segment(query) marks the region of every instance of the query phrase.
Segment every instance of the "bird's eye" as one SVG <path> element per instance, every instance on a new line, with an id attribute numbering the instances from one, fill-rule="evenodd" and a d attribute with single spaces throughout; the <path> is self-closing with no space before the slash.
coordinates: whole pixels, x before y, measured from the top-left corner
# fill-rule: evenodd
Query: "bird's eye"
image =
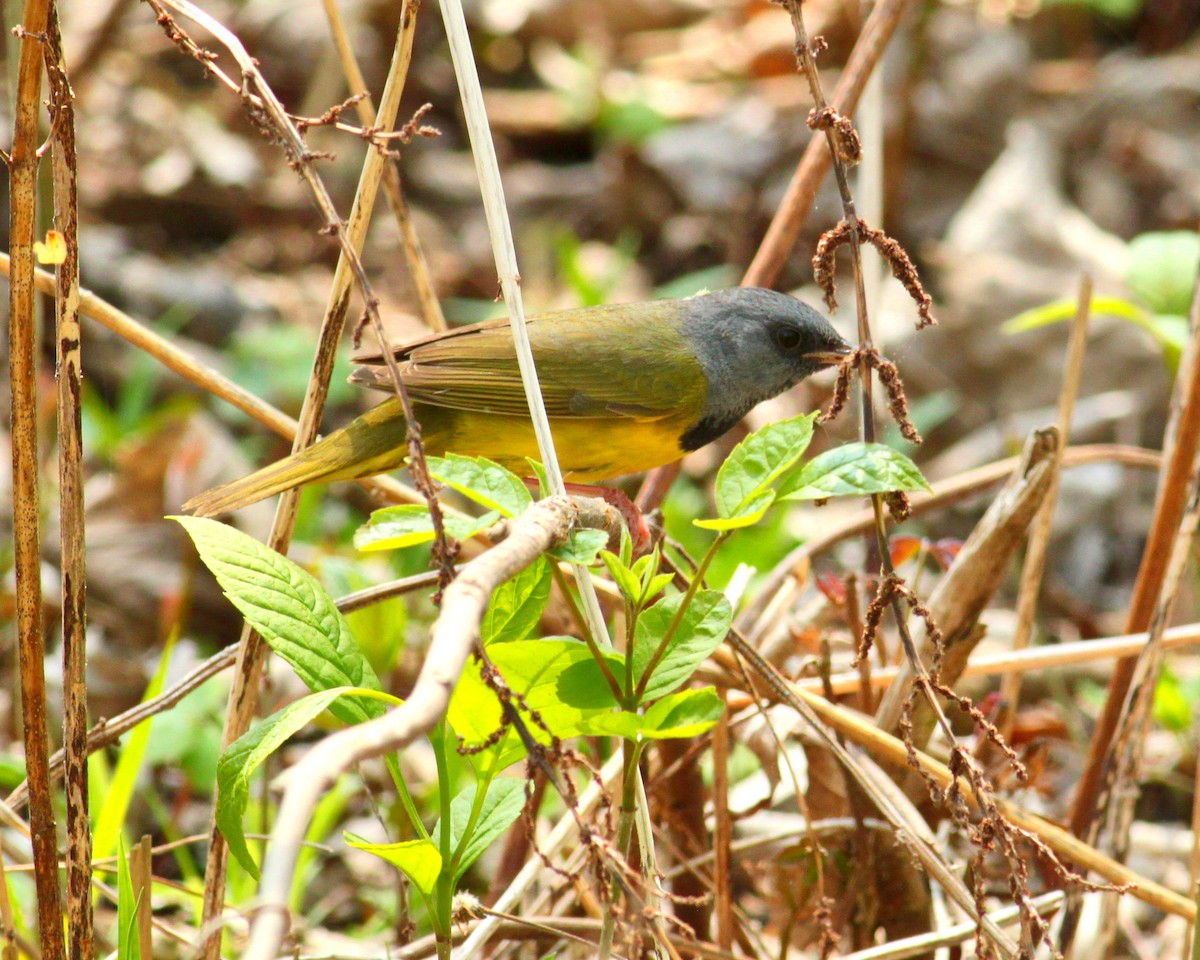
<path id="1" fill-rule="evenodd" d="M 799 344 L 801 339 L 800 332 L 792 327 L 780 327 L 775 329 L 774 334 L 774 338 L 778 347 L 786 351 L 794 350 Z"/>

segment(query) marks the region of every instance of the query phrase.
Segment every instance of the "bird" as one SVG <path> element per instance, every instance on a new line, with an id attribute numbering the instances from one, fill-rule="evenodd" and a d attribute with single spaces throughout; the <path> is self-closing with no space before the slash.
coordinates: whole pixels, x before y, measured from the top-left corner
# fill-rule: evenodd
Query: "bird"
<path id="1" fill-rule="evenodd" d="M 745 287 L 714 291 L 687 298 L 583 307 L 529 317 L 527 328 L 558 457 L 565 479 L 575 484 L 593 484 L 667 464 L 719 438 L 756 406 L 813 374 L 842 362 L 852 349 L 821 312 L 793 297 L 763 288 Z M 500 319 L 432 334 L 393 350 L 429 455 L 457 454 L 487 458 L 525 477 L 531 473 L 526 458 L 539 458 L 508 319 Z M 407 455 L 406 422 L 399 399 L 394 396 L 310 446 L 256 472 L 193 497 L 183 508 L 199 516 L 218 516 L 300 485 L 366 478 L 403 467 Z M 382 352 L 362 354 L 350 382 L 387 391 L 394 389 Z"/>

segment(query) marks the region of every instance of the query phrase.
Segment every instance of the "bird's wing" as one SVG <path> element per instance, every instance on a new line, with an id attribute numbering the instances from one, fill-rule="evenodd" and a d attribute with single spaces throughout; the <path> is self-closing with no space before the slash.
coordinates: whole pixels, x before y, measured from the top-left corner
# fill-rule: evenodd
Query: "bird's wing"
<path id="1" fill-rule="evenodd" d="M 581 318 L 577 310 L 531 318 L 528 327 L 548 416 L 566 418 L 661 418 L 684 409 L 698 410 L 704 399 L 706 382 L 699 364 L 685 347 L 674 323 L 648 321 L 644 312 L 619 305 L 593 309 Z M 417 402 L 463 410 L 519 415 L 528 411 L 509 323 L 504 319 L 421 339 L 396 351 L 399 368 L 410 397 Z M 387 368 L 379 354 L 357 358 L 367 364 L 356 369 L 351 381 L 386 391 L 393 389 Z"/>

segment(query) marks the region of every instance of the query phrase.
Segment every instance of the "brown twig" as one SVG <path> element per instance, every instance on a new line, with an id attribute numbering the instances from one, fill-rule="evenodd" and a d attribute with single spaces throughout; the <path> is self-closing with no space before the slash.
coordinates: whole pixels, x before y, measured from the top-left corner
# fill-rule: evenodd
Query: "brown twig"
<path id="1" fill-rule="evenodd" d="M 186 351 L 86 289 L 80 288 L 80 312 L 84 317 L 93 320 L 139 349 L 190 383 L 230 404 L 286 440 L 295 440 L 297 421 L 243 388 L 213 368 L 198 360 Z M 424 499 L 416 492 L 392 478 L 383 476 L 356 481 L 391 502 L 424 503 Z M 54 274 L 41 269 L 35 269 L 34 282 L 39 292 L 54 296 L 57 282 Z M 12 270 L 9 255 L 0 251 L 0 275 L 8 276 Z"/>
<path id="2" fill-rule="evenodd" d="M 814 138 L 807 148 L 793 175 L 781 204 L 751 264 L 741 282 L 743 286 L 773 286 L 789 257 L 801 228 L 810 210 L 818 188 L 830 166 L 830 154 L 818 138 Z M 817 104 L 824 107 L 832 106 L 841 116 L 852 116 L 865 86 L 912 0 L 881 0 L 873 8 L 843 70 L 830 104 Z"/>
<path id="3" fill-rule="evenodd" d="M 1086 275 L 1081 279 L 1076 315 L 1072 325 L 1062 386 L 1060 392 L 1056 423 L 1061 442 L 1054 458 L 1050 483 L 1043 503 L 1034 521 L 1022 570 L 1017 603 L 1017 621 L 1012 643 L 1013 650 L 1026 649 L 1032 636 L 1037 600 L 1041 585 L 1062 468 L 1062 449 L 1068 441 L 1075 402 L 1078 392 L 1087 337 L 1093 283 L 1090 276 Z M 1006 677 L 999 688 L 1003 721 L 1001 728 L 1006 739 L 1010 734 L 1019 704 L 1022 674 L 1016 673 Z"/>
<path id="4" fill-rule="evenodd" d="M 241 70 L 243 81 L 237 89 L 249 118 L 269 140 L 283 147 L 287 160 L 309 187 L 324 220 L 323 230 L 337 237 L 340 254 L 293 449 L 301 449 L 315 440 L 349 300 L 351 276 L 361 289 L 370 323 L 383 349 L 394 387 L 406 415 L 414 479 L 430 510 L 435 534 L 435 554 L 446 578 L 452 574 L 452 559 L 443 528 L 442 517 L 424 459 L 419 427 L 393 355 L 387 349 L 377 302 L 358 253 L 364 238 L 384 157 L 369 150 L 349 223 L 343 223 L 315 168 L 313 154 L 236 35 L 187 0 L 147 0 L 171 40 L 217 75 L 212 55 L 192 40 L 167 11 L 167 6 L 203 26 L 229 51 Z M 223 739 L 226 747 L 245 732 L 254 713 L 267 646 L 248 626 L 242 634 L 237 673 L 230 696 Z M 204 939 L 204 960 L 216 960 L 221 940 L 214 921 L 222 914 L 227 848 L 213 820 L 206 874 L 203 922 L 213 931 Z M 284 553 L 289 546 L 299 494 L 288 490 L 280 499 L 269 541 L 270 547 Z M 410 57 L 396 49 L 384 94 L 382 114 L 386 125 L 394 120 Z"/>
<path id="5" fill-rule="evenodd" d="M 1173 407 L 1164 442 L 1164 458 L 1153 520 L 1130 602 L 1126 626 L 1127 633 L 1143 633 L 1149 626 L 1162 585 L 1168 561 L 1185 509 L 1185 491 L 1191 478 L 1196 453 L 1200 446 L 1200 286 L 1199 282 L 1194 292 L 1190 312 L 1190 336 L 1180 365 L 1173 402 Z M 1092 836 L 1094 827 L 1102 818 L 1096 816 L 1096 806 L 1105 767 L 1111 754 L 1112 743 L 1134 674 L 1136 661 L 1131 658 L 1118 662 L 1110 679 L 1103 709 L 1090 742 L 1088 755 L 1072 806 L 1070 821 L 1071 830 L 1079 837 Z"/>
<path id="6" fill-rule="evenodd" d="M 37 440 L 34 264 L 33 251 L 38 165 L 38 131 L 44 43 L 50 0 L 25 0 L 20 38 L 13 141 L 10 158 L 10 217 L 9 250 L 13 261 L 9 313 L 14 556 L 18 639 L 26 766 L 30 783 L 30 814 L 41 947 L 45 960 L 61 960 L 64 956 L 63 919 L 57 868 L 57 838 L 48 764 L 48 739 L 44 666 L 45 649 L 42 625 Z"/>
<path id="7" fill-rule="evenodd" d="M 85 528 L 82 465 L 82 373 L 79 281 L 77 159 L 75 140 L 74 95 L 64 62 L 57 4 L 51 3 L 43 52 L 47 73 L 52 121 L 52 161 L 56 229 L 62 234 L 66 246 L 64 260 L 58 267 L 55 299 L 58 384 L 57 397 L 63 658 L 63 694 L 67 847 L 67 906 L 69 955 L 80 960 L 90 960 L 94 953 L 91 883 L 91 824 L 88 811 L 86 633 L 85 585 L 86 581 Z"/>
<path id="8" fill-rule="evenodd" d="M 447 326 L 434 286 L 430 269 L 403 190 L 398 168 L 394 162 L 388 162 L 383 171 L 383 191 L 400 230 L 402 246 L 425 324 L 433 330 L 445 330 Z M 356 107 L 364 127 L 376 124 L 376 112 L 352 47 L 336 0 L 322 0 L 348 87 L 352 93 L 359 96 Z M 404 0 L 396 49 L 406 48 L 406 55 L 411 57 L 414 23 L 420 0 Z"/>

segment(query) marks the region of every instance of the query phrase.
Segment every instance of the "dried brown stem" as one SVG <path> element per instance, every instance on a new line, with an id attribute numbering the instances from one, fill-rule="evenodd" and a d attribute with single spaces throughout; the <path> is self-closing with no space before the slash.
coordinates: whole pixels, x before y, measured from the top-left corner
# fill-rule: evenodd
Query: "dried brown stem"
<path id="1" fill-rule="evenodd" d="M 298 422 L 194 357 L 186 351 L 86 289 L 80 289 L 80 311 L 84 317 L 93 320 L 139 349 L 195 386 L 227 402 L 286 440 L 294 440 Z M 362 486 L 394 502 L 425 503 L 419 494 L 390 477 L 378 477 L 359 481 Z M 35 269 L 34 279 L 38 292 L 53 296 L 56 290 L 56 275 L 41 269 Z M 0 252 L 0 275 L 9 276 L 12 263 L 7 253 Z"/>
<path id="2" fill-rule="evenodd" d="M 413 284 L 425 323 L 433 330 L 445 330 L 447 326 L 433 282 L 431 272 L 404 193 L 397 165 L 388 161 L 383 170 L 384 193 L 400 230 L 402 245 Z M 349 90 L 358 97 L 356 108 L 364 126 L 371 127 L 376 124 L 376 112 L 347 34 L 337 0 L 322 0 Z M 420 0 L 404 0 L 396 49 L 405 49 L 404 55 L 411 58 L 413 26 Z"/>
<path id="3" fill-rule="evenodd" d="M 1180 365 L 1171 414 L 1164 442 L 1164 465 L 1161 473 L 1154 517 L 1131 599 L 1126 625 L 1127 633 L 1141 633 L 1148 628 L 1160 593 L 1169 557 L 1185 511 L 1185 492 L 1191 479 L 1196 453 L 1200 446 L 1200 286 L 1199 282 L 1194 292 L 1190 313 L 1190 336 Z M 1103 819 L 1097 816 L 1097 801 L 1106 763 L 1111 755 L 1112 743 L 1134 674 L 1136 661 L 1132 658 L 1118 662 L 1109 681 L 1105 704 L 1090 742 L 1088 755 L 1071 810 L 1070 827 L 1078 837 L 1092 836 L 1093 827 Z"/>
<path id="4" fill-rule="evenodd" d="M 42 625 L 36 403 L 35 297 L 33 249 L 37 189 L 39 116 L 44 44 L 50 0 L 25 0 L 21 27 L 13 141 L 10 158 L 10 219 L 9 250 L 13 261 L 9 313 L 14 556 L 20 681 L 26 764 L 30 783 L 30 811 L 41 950 L 46 960 L 61 960 L 64 956 L 63 919 L 57 868 L 57 837 L 48 767 L 48 739 L 44 661 L 45 652 Z"/>
<path id="5" fill-rule="evenodd" d="M 229 51 L 241 70 L 243 82 L 237 89 L 249 118 L 269 140 L 282 146 L 289 163 L 307 183 L 325 222 L 323 229 L 338 238 L 340 254 L 293 449 L 307 447 L 316 437 L 349 300 L 351 277 L 360 287 L 372 327 L 382 347 L 392 381 L 407 418 L 414 479 L 427 500 L 434 526 L 437 557 L 446 578 L 452 574 L 452 559 L 442 526 L 442 516 L 426 466 L 416 419 L 393 355 L 387 349 L 377 302 L 358 253 L 364 239 L 384 158 L 377 151 L 369 151 L 348 225 L 343 223 L 315 167 L 310 149 L 236 35 L 187 0 L 148 0 L 169 38 L 215 73 L 211 54 L 199 47 L 167 12 L 167 6 L 203 26 Z M 266 653 L 265 643 L 248 627 L 243 630 L 237 670 L 228 708 L 222 745 L 227 746 L 244 733 L 257 707 L 257 693 Z M 213 820 L 206 872 L 203 922 L 213 931 L 203 943 L 204 960 L 216 960 L 220 943 L 217 921 L 222 911 L 227 848 Z M 383 98 L 382 115 L 385 126 L 393 123 L 411 56 L 411 40 L 406 53 L 403 42 L 397 44 Z M 285 553 L 290 542 L 298 500 L 297 491 L 288 491 L 280 498 L 269 542 L 272 548 Z"/>
<path id="6" fill-rule="evenodd" d="M 1081 280 L 1076 314 L 1072 326 L 1063 381 L 1055 423 L 1062 442 L 1053 464 L 1053 472 L 1045 499 L 1035 519 L 1022 570 L 1017 603 L 1017 622 L 1012 644 L 1014 650 L 1026 649 L 1032 636 L 1037 600 L 1042 580 L 1062 468 L 1062 448 L 1069 438 L 1072 416 L 1080 382 L 1088 329 L 1092 291 L 1092 278 L 1086 274 Z M 1010 734 L 1019 703 L 1022 675 L 1017 673 L 1007 676 L 1001 686 L 1001 708 L 1004 718 L 1002 729 L 1006 736 Z"/>
<path id="7" fill-rule="evenodd" d="M 77 159 L 75 140 L 74 97 L 63 56 L 58 9 L 51 3 L 44 48 L 52 121 L 52 165 L 54 186 L 55 226 L 65 240 L 65 258 L 57 268 L 56 310 L 57 408 L 61 557 L 64 740 L 67 842 L 66 857 L 69 956 L 89 960 L 94 955 L 91 883 L 91 825 L 88 810 L 87 742 L 88 708 L 86 675 L 85 532 L 82 463 L 82 372 L 79 281 Z"/>
<path id="8" fill-rule="evenodd" d="M 773 286 L 791 254 L 801 228 L 810 210 L 818 188 L 830 166 L 830 153 L 818 139 L 814 138 L 805 151 L 788 186 L 785 196 L 751 264 L 741 282 L 743 286 Z M 874 5 L 842 73 L 832 98 L 832 105 L 841 115 L 852 116 L 867 83 L 912 0 L 882 0 Z"/>

